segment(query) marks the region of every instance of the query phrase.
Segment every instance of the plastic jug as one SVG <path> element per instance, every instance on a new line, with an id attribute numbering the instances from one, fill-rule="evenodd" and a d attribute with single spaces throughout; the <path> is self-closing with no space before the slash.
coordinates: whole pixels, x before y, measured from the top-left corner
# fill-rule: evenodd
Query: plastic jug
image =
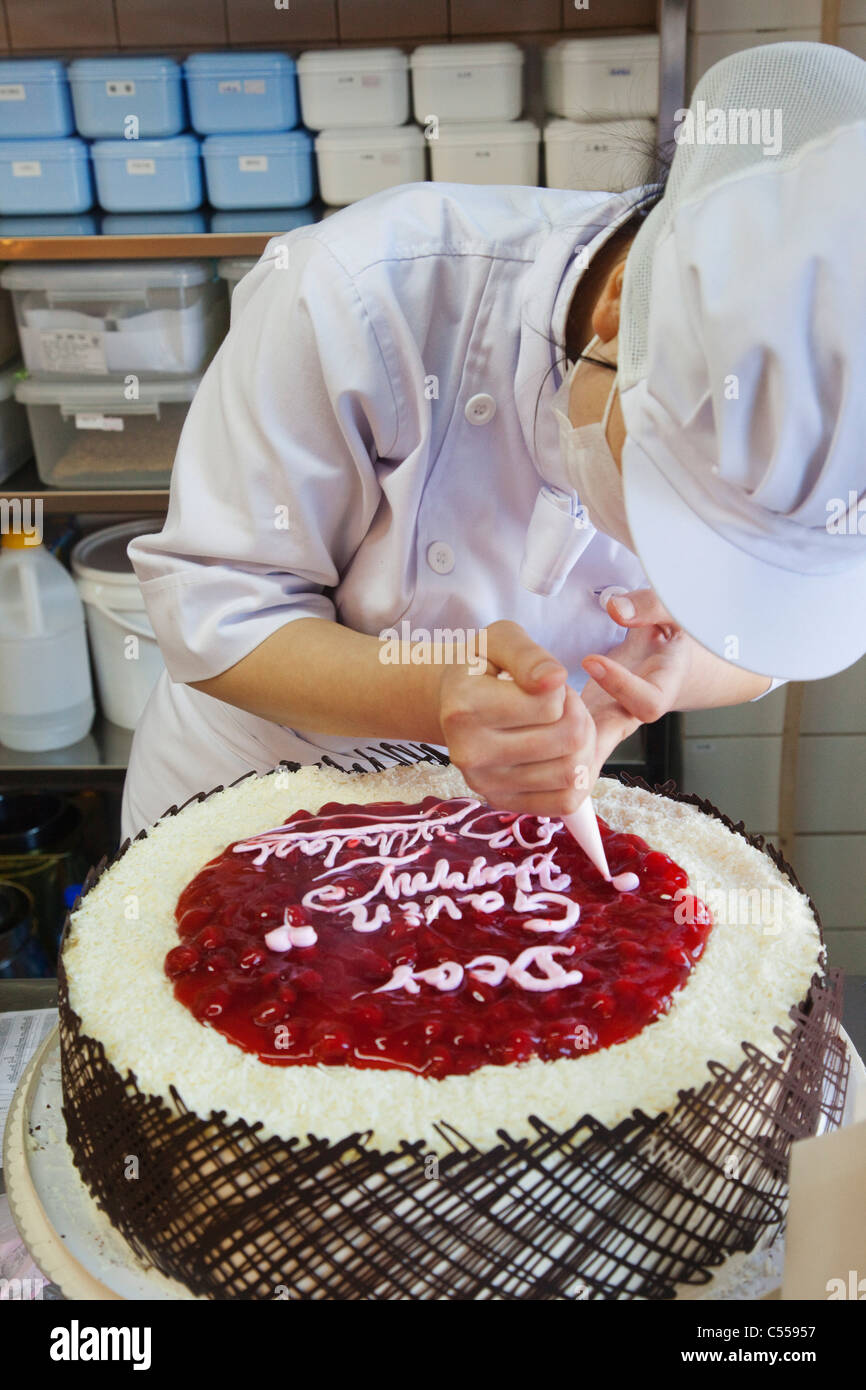
<path id="1" fill-rule="evenodd" d="M 51 553 L 23 533 L 3 533 L 0 554 L 0 741 L 12 750 L 42 751 L 66 746 L 84 737 L 93 723 L 94 707 L 83 607 L 73 578 Z"/>

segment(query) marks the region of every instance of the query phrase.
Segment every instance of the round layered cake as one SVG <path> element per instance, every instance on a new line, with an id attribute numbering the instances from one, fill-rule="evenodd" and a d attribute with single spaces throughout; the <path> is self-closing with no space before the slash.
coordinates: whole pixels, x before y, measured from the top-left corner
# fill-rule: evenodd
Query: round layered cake
<path id="1" fill-rule="evenodd" d="M 558 820 L 500 811 L 480 802 L 454 767 L 421 763 L 363 775 L 319 767 L 283 768 L 196 800 L 137 839 L 93 882 L 69 921 L 62 953 L 61 1028 L 65 1113 L 73 1156 L 86 1185 L 137 1254 L 196 1293 L 214 1297 L 450 1298 L 670 1296 L 677 1282 L 702 1282 L 727 1254 L 772 1235 L 783 1218 L 787 1147 L 819 1122 L 823 1058 L 835 1027 L 816 914 L 786 868 L 704 804 L 602 779 L 593 796 L 613 881 L 604 879 Z"/>

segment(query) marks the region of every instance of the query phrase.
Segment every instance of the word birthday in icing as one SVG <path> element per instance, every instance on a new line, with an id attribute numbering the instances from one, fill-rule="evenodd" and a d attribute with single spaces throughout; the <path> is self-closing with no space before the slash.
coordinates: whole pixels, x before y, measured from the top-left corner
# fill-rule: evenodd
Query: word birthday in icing
<path id="1" fill-rule="evenodd" d="M 273 1065 L 306 1064 L 394 1067 L 435 1078 L 484 1066 L 574 1056 L 627 1039 L 665 1011 L 702 951 L 712 920 L 701 904 L 682 914 L 689 879 L 680 867 L 637 837 L 599 825 L 614 881 L 605 881 L 559 820 L 494 810 L 471 796 L 444 800 L 430 797 L 417 804 L 324 805 L 315 815 L 299 810 L 284 824 L 235 842 L 202 870 L 181 894 L 176 911 L 179 941 L 165 961 L 177 997 L 204 1023 Z"/>

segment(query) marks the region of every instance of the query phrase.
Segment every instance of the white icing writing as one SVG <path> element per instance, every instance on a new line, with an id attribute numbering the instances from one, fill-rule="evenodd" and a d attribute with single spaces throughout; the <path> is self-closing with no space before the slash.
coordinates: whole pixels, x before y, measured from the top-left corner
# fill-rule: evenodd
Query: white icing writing
<path id="1" fill-rule="evenodd" d="M 567 971 L 554 957 L 559 954 L 572 955 L 575 947 L 553 946 L 537 946 L 524 949 L 513 963 L 498 955 L 477 956 L 465 968 L 455 961 L 445 961 L 430 969 L 415 971 L 407 964 L 396 966 L 390 980 L 373 992 L 388 992 L 402 989 L 411 994 L 418 994 L 420 990 L 419 981 L 423 981 L 442 991 L 451 991 L 458 987 L 466 974 L 482 982 L 498 987 L 508 977 L 521 988 L 534 992 L 542 992 L 580 983 L 583 978 L 581 970 Z M 533 965 L 540 971 L 541 975 L 531 973 Z"/>

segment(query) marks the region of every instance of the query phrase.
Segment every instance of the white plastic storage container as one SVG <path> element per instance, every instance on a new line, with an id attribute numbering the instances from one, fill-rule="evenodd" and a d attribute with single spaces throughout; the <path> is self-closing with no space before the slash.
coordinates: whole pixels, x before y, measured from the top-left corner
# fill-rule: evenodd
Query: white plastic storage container
<path id="1" fill-rule="evenodd" d="M 13 750 L 39 751 L 68 746 L 82 739 L 90 728 L 95 711 L 88 658 L 83 607 L 74 582 L 62 563 L 37 540 L 34 545 L 21 533 L 3 533 L 0 554 L 0 740 Z"/>
<path id="2" fill-rule="evenodd" d="M 9 477 L 32 456 L 32 448 L 25 409 L 15 399 L 14 392 L 17 372 L 22 368 L 19 360 L 0 370 L 0 481 Z"/>
<path id="3" fill-rule="evenodd" d="M 168 486 L 178 441 L 190 403 L 199 384 L 199 378 L 168 378 L 141 382 L 130 400 L 130 387 L 124 383 L 108 380 L 88 382 L 27 379 L 16 383 L 15 398 L 26 406 L 39 476 L 47 484 L 65 488 L 143 488 Z"/>
<path id="4" fill-rule="evenodd" d="M 545 88 L 548 110 L 557 116 L 577 120 L 593 120 L 655 116 L 658 110 L 659 64 L 659 40 L 657 35 L 638 35 L 565 39 L 551 45 L 545 56 Z"/>
<path id="5" fill-rule="evenodd" d="M 313 139 L 306 130 L 259 134 L 253 133 L 206 136 L 202 148 L 209 201 L 213 207 L 220 209 L 286 206 L 295 208 L 309 203 L 314 194 Z"/>
<path id="6" fill-rule="evenodd" d="M 138 536 L 159 529 L 159 521 L 138 519 L 92 532 L 77 543 L 70 557 L 71 568 L 83 603 L 95 677 L 102 710 L 107 719 L 123 728 L 135 729 L 149 695 L 164 665 L 145 607 L 142 591 L 127 553 L 128 543 Z"/>
<path id="7" fill-rule="evenodd" d="M 190 133 L 169 138 L 132 141 L 121 140 L 100 140 L 92 145 L 92 154 L 98 202 L 104 210 L 112 213 L 189 211 L 198 208 L 202 204 L 203 187 L 199 139 Z"/>
<path id="8" fill-rule="evenodd" d="M 508 122 L 486 122 L 443 125 L 439 127 L 438 137 L 429 141 L 433 180 L 482 184 L 538 185 L 540 129 L 530 120 Z"/>
<path id="9" fill-rule="evenodd" d="M 184 65 L 191 126 L 202 135 L 251 131 L 262 132 L 288 130 L 296 125 L 298 117 L 294 60 L 284 54 L 267 52 L 219 52 L 191 54 Z"/>
<path id="10" fill-rule="evenodd" d="M 44 59 L 14 59 L 0 62 L 0 139 L 61 137 L 71 134 L 74 128 L 68 81 L 64 64 L 58 60 Z"/>
<path id="11" fill-rule="evenodd" d="M 301 112 L 304 125 L 315 131 L 368 126 L 401 126 L 409 117 L 409 85 L 407 56 L 397 48 L 371 48 L 310 51 L 300 54 L 297 65 Z"/>
<path id="12" fill-rule="evenodd" d="M 413 107 L 416 120 L 426 126 L 433 116 L 441 122 L 462 121 L 513 120 L 520 116 L 523 104 L 522 81 L 524 54 L 519 46 L 510 42 L 477 43 L 423 44 L 414 50 L 410 59 L 413 93 Z"/>
<path id="13" fill-rule="evenodd" d="M 394 129 L 371 127 L 353 130 L 322 131 L 316 138 L 315 144 L 321 197 L 325 203 L 337 206 L 349 204 L 386 188 L 404 183 L 425 180 L 425 140 L 418 126 L 408 125 Z"/>
<path id="14" fill-rule="evenodd" d="M 619 192 L 645 183 L 652 177 L 656 131 L 655 121 L 648 119 L 622 120 L 580 123 L 557 118 L 549 121 L 544 130 L 546 185 L 551 188 Z"/>
<path id="15" fill-rule="evenodd" d="M 71 136 L 66 138 L 0 141 L 0 215 L 33 215 L 73 214 L 88 211 L 93 205 L 93 189 L 89 149 L 84 140 Z"/>
<path id="16" fill-rule="evenodd" d="M 226 328 L 226 296 L 211 260 L 177 261 L 157 260 L 84 262 L 20 262 L 8 265 L 0 274 L 0 285 L 12 292 L 22 352 L 26 366 L 33 376 L 65 379 L 134 374 L 141 378 L 194 375 L 202 370 L 219 345 Z"/>
<path id="17" fill-rule="evenodd" d="M 76 59 L 68 66 L 76 128 L 80 134 L 90 139 L 123 138 L 129 140 L 173 136 L 184 128 L 186 117 L 181 65 L 174 60 L 166 57 L 110 57 Z"/>
<path id="18" fill-rule="evenodd" d="M 230 298 L 239 282 L 257 263 L 257 257 L 236 257 L 234 258 L 222 258 L 217 265 L 217 270 L 220 277 L 226 281 Z"/>

